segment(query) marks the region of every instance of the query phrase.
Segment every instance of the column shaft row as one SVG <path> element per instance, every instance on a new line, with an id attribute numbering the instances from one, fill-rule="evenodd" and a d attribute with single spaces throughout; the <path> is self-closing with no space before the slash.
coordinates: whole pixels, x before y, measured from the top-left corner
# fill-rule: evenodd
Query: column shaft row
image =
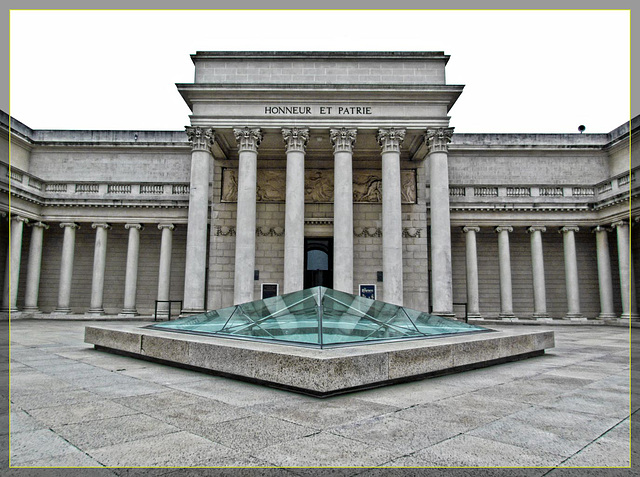
<path id="1" fill-rule="evenodd" d="M 71 314 L 71 296 L 75 250 L 75 235 L 80 226 L 72 222 L 64 222 L 59 225 L 64 229 L 59 278 L 57 306 L 52 313 L 62 315 Z M 43 248 L 43 232 L 50 227 L 42 222 L 31 223 L 32 231 L 29 252 L 24 307 L 21 311 L 29 313 L 39 313 L 38 300 Z M 96 231 L 92 274 L 90 307 L 87 313 L 94 316 L 104 315 L 103 301 L 107 250 L 107 231 L 111 229 L 110 224 L 93 222 L 92 226 Z M 3 309 L 13 313 L 18 312 L 17 301 L 20 264 L 20 249 L 22 245 L 23 225 L 29 221 L 21 217 L 14 217 L 11 235 L 11 246 L 8 251 L 3 300 Z M 126 224 L 125 228 L 129 230 L 127 261 L 125 276 L 125 288 L 124 307 L 120 316 L 137 316 L 136 301 L 139 247 L 139 234 L 143 227 L 139 224 Z M 173 224 L 161 224 L 157 227 L 163 231 L 162 235 L 158 287 L 158 300 L 169 300 L 172 237 L 171 233 L 174 228 Z M 168 308 L 164 304 L 159 311 Z"/>
<path id="2" fill-rule="evenodd" d="M 564 226 L 558 231 L 563 234 L 563 244 L 567 308 L 566 319 L 585 319 L 580 310 L 579 279 L 575 235 L 579 230 L 577 226 Z M 628 237 L 629 231 L 627 222 L 621 221 L 611 225 L 617 229 L 618 249 L 622 306 L 622 319 L 638 319 Z M 531 226 L 527 230 L 531 237 L 531 248 L 534 312 L 532 317 L 543 320 L 550 319 L 547 313 L 543 247 L 541 233 L 547 231 L 545 226 Z M 592 229 L 596 236 L 599 288 L 601 308 L 600 319 L 615 318 L 607 230 L 604 226 L 598 226 Z M 509 234 L 514 229 L 509 226 L 499 226 L 494 229 L 498 235 L 498 249 L 501 311 L 499 316 L 503 319 L 514 319 L 513 306 L 509 241 Z M 466 226 L 462 229 L 466 236 L 467 307 L 469 318 L 480 318 L 479 305 L 476 233 L 481 229 L 476 226 Z"/>

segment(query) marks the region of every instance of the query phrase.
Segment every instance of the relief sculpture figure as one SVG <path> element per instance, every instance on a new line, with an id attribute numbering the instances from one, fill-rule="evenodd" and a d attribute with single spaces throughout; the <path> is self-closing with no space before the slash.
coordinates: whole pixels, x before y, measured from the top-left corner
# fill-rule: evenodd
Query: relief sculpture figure
<path id="1" fill-rule="evenodd" d="M 286 188 L 284 171 L 278 170 L 259 170 L 257 180 L 257 201 L 262 202 L 273 202 L 284 201 Z"/>
<path id="2" fill-rule="evenodd" d="M 237 176 L 237 171 L 230 169 L 223 169 L 222 186 L 222 191 L 221 198 L 222 202 L 237 202 L 238 183 Z"/>
<path id="3" fill-rule="evenodd" d="M 402 203 L 416 203 L 416 190 L 415 171 L 412 170 L 408 171 L 401 171 L 401 187 Z"/>
<path id="4" fill-rule="evenodd" d="M 329 170 L 314 169 L 306 171 L 305 178 L 305 202 L 310 203 L 332 202 L 334 193 L 333 172 Z"/>
<path id="5" fill-rule="evenodd" d="M 382 198 L 382 183 L 380 175 L 369 174 L 360 172 L 356 173 L 354 171 L 353 178 L 353 194 L 354 202 L 381 202 Z"/>

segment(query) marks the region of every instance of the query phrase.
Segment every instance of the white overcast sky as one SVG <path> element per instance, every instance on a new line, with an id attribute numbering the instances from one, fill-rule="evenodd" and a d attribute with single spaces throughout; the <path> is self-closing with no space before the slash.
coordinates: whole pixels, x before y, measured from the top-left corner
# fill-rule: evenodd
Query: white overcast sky
<path id="1" fill-rule="evenodd" d="M 194 69 L 189 55 L 198 51 L 318 50 L 353 51 L 442 51 L 452 56 L 447 66 L 447 83 L 466 85 L 463 93 L 449 115 L 456 132 L 482 132 L 575 133 L 581 123 L 592 133 L 608 132 L 630 119 L 630 14 L 628 10 L 512 11 L 372 10 L 306 11 L 284 10 L 84 11 L 15 11 L 11 12 L 10 37 L 11 115 L 33 129 L 85 129 L 182 130 L 189 122 L 189 111 L 174 84 L 193 82 Z"/>

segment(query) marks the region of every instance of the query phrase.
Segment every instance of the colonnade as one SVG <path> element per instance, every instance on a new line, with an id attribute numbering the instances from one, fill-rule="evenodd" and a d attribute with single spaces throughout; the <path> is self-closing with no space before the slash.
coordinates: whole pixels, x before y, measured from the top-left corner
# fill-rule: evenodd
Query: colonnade
<path id="1" fill-rule="evenodd" d="M 39 313 L 38 299 L 40 282 L 44 230 L 49 229 L 50 225 L 39 221 L 31 222 L 22 216 L 12 215 L 11 220 L 11 244 L 8 250 L 4 285 L 2 309 L 14 313 L 20 311 L 31 313 Z M 64 229 L 59 275 L 57 305 L 51 314 L 58 315 L 66 315 L 71 313 L 72 282 L 75 253 L 75 240 L 76 230 L 82 226 L 74 222 L 63 222 L 58 225 Z M 93 316 L 105 315 L 103 299 L 104 293 L 108 231 L 114 227 L 107 223 L 91 223 L 91 227 L 96 230 L 92 273 L 90 305 L 87 314 Z M 140 231 L 145 227 L 138 223 L 125 223 L 123 227 L 129 231 L 125 276 L 124 306 L 119 316 L 138 316 L 136 302 Z M 169 300 L 169 292 L 172 246 L 172 233 L 175 226 L 169 223 L 159 223 L 157 228 L 162 229 L 157 300 Z M 17 302 L 23 232 L 25 224 L 32 228 L 28 259 L 24 307 L 18 311 Z M 161 303 L 158 308 L 159 314 L 167 313 L 167 306 Z"/>
<path id="2" fill-rule="evenodd" d="M 615 230 L 618 244 L 618 254 L 622 310 L 621 319 L 639 319 L 635 294 L 632 261 L 629 246 L 629 222 L 621 220 L 613 223 L 610 228 L 600 225 L 592 229 L 596 237 L 598 275 L 601 311 L 599 319 L 615 319 L 611 267 L 608 242 L 609 231 Z M 559 227 L 558 232 L 563 235 L 563 247 L 567 308 L 564 318 L 571 320 L 585 320 L 580 308 L 579 287 L 575 233 L 579 231 L 579 227 L 572 225 Z M 530 235 L 531 249 L 534 311 L 533 318 L 540 320 L 550 320 L 547 309 L 542 237 L 547 228 L 541 224 L 526 228 Z M 514 319 L 509 241 L 509 234 L 514 231 L 511 225 L 501 225 L 493 228 L 498 237 L 498 250 L 500 297 L 500 310 L 499 317 L 506 320 Z M 474 225 L 461 228 L 465 235 L 466 255 L 467 309 L 468 318 L 478 319 L 482 317 L 480 310 L 478 288 L 478 272 L 476 234 L 481 228 Z"/>
<path id="3" fill-rule="evenodd" d="M 186 132 L 192 147 L 183 308 L 185 314 L 205 311 L 206 258 L 209 238 L 207 234 L 215 133 L 211 128 L 187 127 Z M 454 128 L 426 129 L 424 140 L 429 154 L 424 166 L 429 168 L 431 238 L 432 306 L 434 315 L 453 315 L 453 297 L 448 167 L 448 147 Z M 401 128 L 380 128 L 375 136 L 379 145 L 382 176 L 382 243 L 383 301 L 399 305 L 403 304 L 403 277 L 400 154 L 406 131 Z M 245 127 L 233 129 L 238 146 L 238 186 L 234 291 L 234 303 L 252 302 L 254 291 L 257 169 L 258 153 L 263 136 L 261 129 Z M 301 290 L 304 283 L 304 181 L 306 147 L 309 140 L 309 129 L 301 126 L 281 129 L 286 155 L 286 174 L 284 276 L 283 294 Z M 354 265 L 352 165 L 357 135 L 356 128 L 341 127 L 328 130 L 334 155 L 335 178 L 334 201 L 334 289 L 353 294 Z M 37 312 L 44 229 L 50 225 L 38 221 L 31 223 L 24 217 L 13 215 L 11 219 L 11 240 L 8 252 L 2 309 L 16 311 L 23 231 L 26 224 L 32 228 L 26 284 L 24 312 Z M 593 228 L 596 237 L 601 310 L 600 318 L 615 318 L 608 244 L 609 231 L 616 229 L 623 319 L 638 319 L 630 269 L 629 222 L 617 221 L 609 229 L 602 225 Z M 105 314 L 103 302 L 108 232 L 114 225 L 96 221 L 90 225 L 95 231 L 95 240 L 89 315 Z M 576 225 L 562 226 L 567 304 L 566 319 L 581 319 L 575 233 L 579 230 Z M 56 314 L 71 313 L 71 290 L 77 222 L 63 222 L 58 225 L 64 229 Z M 533 283 L 534 319 L 549 319 L 546 302 L 542 236 L 547 230 L 545 226 L 533 225 L 526 230 L 530 234 Z M 509 241 L 512 225 L 500 225 L 494 228 L 497 234 L 500 287 L 500 318 L 514 319 Z M 137 316 L 136 298 L 140 233 L 144 226 L 138 223 L 127 223 L 128 236 L 124 304 L 120 316 Z M 469 317 L 481 318 L 479 299 L 476 235 L 480 230 L 479 226 L 472 224 L 465 227 L 467 303 Z M 173 224 L 162 223 L 157 226 L 162 231 L 157 300 L 169 300 Z M 160 311 L 166 310 L 166 305 L 160 304 Z"/>

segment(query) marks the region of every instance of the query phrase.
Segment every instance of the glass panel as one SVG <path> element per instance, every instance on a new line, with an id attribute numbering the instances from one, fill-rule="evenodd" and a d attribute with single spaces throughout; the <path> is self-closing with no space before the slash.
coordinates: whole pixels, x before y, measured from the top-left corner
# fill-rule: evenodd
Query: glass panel
<path id="1" fill-rule="evenodd" d="M 382 340 L 433 337 L 463 332 L 489 331 L 484 328 L 402 307 L 321 287 L 317 287 L 300 291 L 180 319 L 152 325 L 148 327 L 164 330 L 208 334 L 219 336 L 275 341 L 295 344 L 320 346 L 363 343 Z"/>

